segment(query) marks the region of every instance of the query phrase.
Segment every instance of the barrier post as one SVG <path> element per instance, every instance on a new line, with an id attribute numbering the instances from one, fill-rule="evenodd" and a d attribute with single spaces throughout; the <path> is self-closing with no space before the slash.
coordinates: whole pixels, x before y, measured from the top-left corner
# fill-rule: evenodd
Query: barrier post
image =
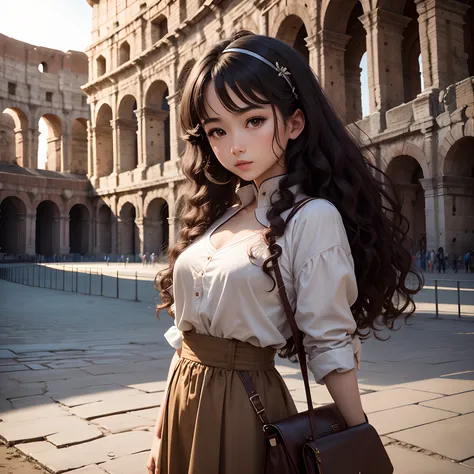
<path id="1" fill-rule="evenodd" d="M 78 267 L 76 267 L 76 293 L 78 293 Z"/>
<path id="2" fill-rule="evenodd" d="M 103 272 L 101 268 L 101 272 L 100 289 L 100 296 L 103 296 Z"/>
<path id="3" fill-rule="evenodd" d="M 119 271 L 117 271 L 116 284 L 116 297 L 118 300 L 119 296 Z"/>
<path id="4" fill-rule="evenodd" d="M 65 291 L 65 266 L 63 266 L 62 281 L 62 291 Z"/>
<path id="5" fill-rule="evenodd" d="M 137 270 L 135 273 L 135 301 L 138 301 L 138 287 Z"/>
<path id="6" fill-rule="evenodd" d="M 461 317 L 461 309 L 460 292 L 460 281 L 457 281 L 457 289 L 458 307 L 458 317 Z"/>
<path id="7" fill-rule="evenodd" d="M 440 317 L 439 316 L 438 298 L 438 281 L 436 278 L 435 283 L 435 295 L 436 313 L 436 318 Z"/>
<path id="8" fill-rule="evenodd" d="M 91 293 L 91 268 L 89 271 L 89 296 Z"/>

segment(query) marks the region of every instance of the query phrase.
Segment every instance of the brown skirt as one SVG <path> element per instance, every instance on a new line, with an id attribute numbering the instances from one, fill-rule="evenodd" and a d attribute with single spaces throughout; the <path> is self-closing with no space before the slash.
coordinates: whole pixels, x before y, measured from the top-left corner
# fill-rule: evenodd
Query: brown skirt
<path id="1" fill-rule="evenodd" d="M 270 421 L 276 421 L 297 412 L 294 402 L 280 375 L 274 367 L 275 350 L 271 348 L 261 348 L 232 339 L 226 339 L 186 332 L 183 341 L 182 353 L 171 378 L 164 411 L 161 447 L 158 464 L 160 474 L 257 474 L 263 473 L 265 442 L 261 423 L 252 407 L 236 370 L 250 371 L 253 383 L 261 397 Z"/>

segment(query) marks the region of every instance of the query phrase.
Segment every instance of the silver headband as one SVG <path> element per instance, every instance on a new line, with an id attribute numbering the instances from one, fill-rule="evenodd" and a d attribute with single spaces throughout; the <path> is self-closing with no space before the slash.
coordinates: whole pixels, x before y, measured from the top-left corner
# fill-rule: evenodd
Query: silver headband
<path id="1" fill-rule="evenodd" d="M 296 99 L 298 100 L 298 96 L 295 89 L 288 76 L 292 75 L 285 66 L 280 66 L 278 62 L 276 62 L 276 66 L 262 56 L 254 52 L 248 50 L 237 48 L 225 48 L 222 53 L 229 52 L 238 52 L 249 55 L 263 62 L 269 66 L 277 72 L 279 76 L 283 77 L 287 82 L 291 89 Z"/>

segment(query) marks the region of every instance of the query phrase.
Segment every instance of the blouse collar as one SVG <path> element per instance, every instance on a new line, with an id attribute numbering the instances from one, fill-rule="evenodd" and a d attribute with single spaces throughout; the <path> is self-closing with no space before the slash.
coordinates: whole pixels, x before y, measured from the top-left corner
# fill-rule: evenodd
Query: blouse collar
<path id="1" fill-rule="evenodd" d="M 262 182 L 259 188 L 253 182 L 250 184 L 242 187 L 237 190 L 236 193 L 241 203 L 241 207 L 245 207 L 252 203 L 255 197 L 257 200 L 257 207 L 254 212 L 257 220 L 260 224 L 266 227 L 270 227 L 270 224 L 266 217 L 266 213 L 271 204 L 271 197 L 279 188 L 280 181 L 287 175 L 283 174 L 274 177 L 268 178 Z M 297 197 L 300 193 L 301 195 L 300 185 L 297 184 L 289 188 Z"/>

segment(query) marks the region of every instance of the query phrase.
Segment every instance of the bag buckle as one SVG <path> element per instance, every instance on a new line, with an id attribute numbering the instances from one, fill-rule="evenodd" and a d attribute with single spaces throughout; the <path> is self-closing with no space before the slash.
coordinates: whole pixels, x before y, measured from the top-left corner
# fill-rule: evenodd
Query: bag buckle
<path id="1" fill-rule="evenodd" d="M 259 414 L 265 411 L 265 409 L 262 402 L 259 394 L 257 393 L 249 397 L 249 398 L 257 414 Z M 256 400 L 258 401 L 253 401 Z"/>

